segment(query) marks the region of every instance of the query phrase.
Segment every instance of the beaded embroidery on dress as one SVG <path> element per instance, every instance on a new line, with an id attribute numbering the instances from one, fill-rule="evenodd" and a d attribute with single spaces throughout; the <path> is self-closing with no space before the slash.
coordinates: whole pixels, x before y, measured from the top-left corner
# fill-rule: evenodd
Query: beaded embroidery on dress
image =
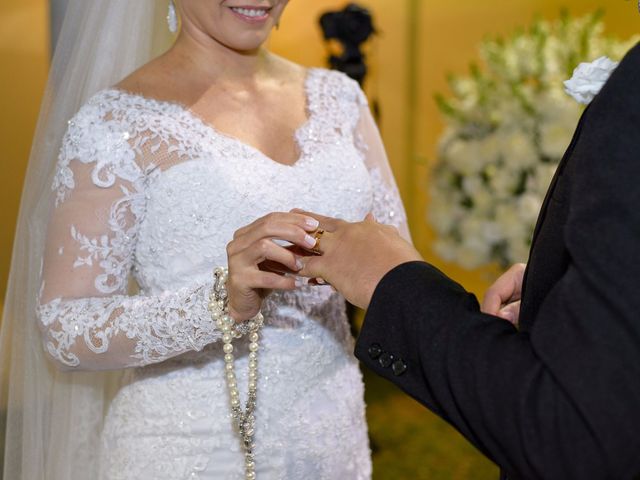
<path id="1" fill-rule="evenodd" d="M 251 146 L 215 130 L 183 106 L 113 89 L 103 90 L 90 99 L 72 119 L 64 139 L 52 188 L 57 192 L 47 239 L 39 315 L 45 348 L 53 360 L 68 369 L 99 370 L 129 368 L 108 410 L 102 435 L 101 479 L 242 479 L 244 468 L 236 432 L 232 428 L 224 383 L 224 364 L 219 333 L 207 309 L 213 268 L 226 265 L 226 246 L 234 231 L 268 213 L 297 207 L 356 222 L 372 211 L 378 220 L 407 230 L 404 212 L 375 126 L 359 86 L 342 74 L 313 68 L 306 79 L 308 121 L 295 133 L 301 156 L 293 166 L 276 163 Z M 361 375 L 356 361 L 343 298 L 327 287 L 304 287 L 294 292 L 274 293 L 265 301 L 256 432 L 257 479 L 369 479 L 371 472 Z M 242 398 L 246 397 L 247 353 L 240 342 L 236 365 Z"/>

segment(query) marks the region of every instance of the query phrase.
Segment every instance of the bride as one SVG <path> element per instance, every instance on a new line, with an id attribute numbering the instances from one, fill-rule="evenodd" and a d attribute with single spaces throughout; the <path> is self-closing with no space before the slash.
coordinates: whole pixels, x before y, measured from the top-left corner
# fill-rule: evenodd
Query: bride
<path id="1" fill-rule="evenodd" d="M 370 479 L 371 466 L 364 412 L 363 386 L 344 309 L 345 301 L 328 286 L 305 285 L 294 273 L 300 268 L 292 245 L 311 250 L 319 237 L 316 221 L 290 210 L 300 208 L 355 222 L 372 212 L 379 221 L 392 224 L 407 232 L 404 214 L 377 130 L 359 86 L 340 73 L 300 67 L 268 52 L 264 45 L 287 5 L 287 0 L 180 0 L 169 6 L 168 29 L 180 31 L 172 47 L 150 62 L 156 0 L 72 0 L 53 68 L 25 187 L 2 333 L 3 368 L 9 368 L 6 475 L 7 479 L 197 479 L 257 478 Z M 247 456 L 232 418 L 232 400 L 245 400 L 257 366 L 247 339 L 236 339 L 229 350 L 208 304 L 215 294 L 213 269 L 228 266 L 228 313 L 241 327 L 259 312 L 242 311 L 242 298 L 261 298 L 264 323 L 260 339 L 254 447 Z M 65 134 L 56 136 L 61 121 L 69 119 Z"/>

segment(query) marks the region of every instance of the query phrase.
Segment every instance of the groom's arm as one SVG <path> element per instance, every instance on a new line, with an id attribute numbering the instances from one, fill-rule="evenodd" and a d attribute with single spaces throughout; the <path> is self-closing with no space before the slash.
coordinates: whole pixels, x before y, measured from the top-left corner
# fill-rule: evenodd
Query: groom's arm
<path id="1" fill-rule="evenodd" d="M 530 338 L 517 332 L 514 326 L 504 320 L 482 314 L 475 298 L 435 268 L 423 262 L 412 262 L 401 265 L 387 274 L 377 288 L 356 345 L 356 354 L 368 367 L 391 381 L 453 425 L 479 449 L 516 478 L 563 479 L 607 478 L 608 465 L 603 464 L 603 452 L 582 414 L 538 354 Z"/>
<path id="2" fill-rule="evenodd" d="M 640 219 L 640 54 L 637 47 L 624 61 L 592 105 L 566 175 L 571 175 L 570 210 L 563 234 L 571 261 L 564 275 L 541 303 L 531 333 L 520 333 L 506 321 L 482 314 L 474 297 L 430 265 L 419 262 L 406 263 L 389 272 L 377 286 L 355 352 L 368 365 L 449 421 L 480 449 L 516 478 L 565 479 L 630 479 L 640 473 Z"/>

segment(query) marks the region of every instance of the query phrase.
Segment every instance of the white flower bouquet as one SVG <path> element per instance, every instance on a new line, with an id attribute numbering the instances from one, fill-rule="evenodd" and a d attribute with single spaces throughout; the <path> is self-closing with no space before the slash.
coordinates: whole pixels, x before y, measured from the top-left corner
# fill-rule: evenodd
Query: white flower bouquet
<path id="1" fill-rule="evenodd" d="M 480 48 L 482 67 L 472 66 L 470 76 L 449 78 L 452 97 L 435 96 L 439 106 L 447 121 L 447 127 L 439 142 L 438 158 L 432 174 L 429 218 L 437 234 L 435 250 L 443 258 L 469 269 L 495 263 L 505 267 L 513 263 L 526 261 L 534 227 L 544 196 L 558 164 L 570 141 L 583 107 L 567 94 L 563 83 L 581 61 L 592 60 L 605 55 L 618 61 L 633 45 L 637 38 L 622 42 L 604 35 L 600 13 L 574 20 L 564 13 L 557 22 L 537 21 L 529 31 L 517 33 L 506 39 L 484 41 Z M 576 98 L 583 93 L 585 102 L 592 97 L 594 88 L 599 88 L 598 79 L 581 79 L 576 70 L 576 77 L 565 88 Z M 583 66 L 579 73 L 591 74 L 612 69 L 612 65 L 602 59 L 589 66 Z M 599 78 L 606 80 L 604 73 Z"/>

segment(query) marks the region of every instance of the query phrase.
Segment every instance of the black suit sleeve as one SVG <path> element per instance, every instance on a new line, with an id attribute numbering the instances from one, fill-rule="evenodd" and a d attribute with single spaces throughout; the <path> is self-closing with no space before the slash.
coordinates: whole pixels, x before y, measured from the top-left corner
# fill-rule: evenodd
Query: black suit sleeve
<path id="1" fill-rule="evenodd" d="M 356 355 L 366 364 L 443 417 L 514 478 L 549 479 L 631 479 L 640 473 L 640 185 L 640 52 L 637 46 L 627 57 L 592 104 L 569 168 L 571 206 L 563 234 L 570 261 L 568 268 L 540 305 L 530 331 L 524 334 L 503 320 L 482 314 L 475 298 L 432 266 L 419 262 L 404 264 L 389 273 L 377 287 L 356 348 Z"/>

